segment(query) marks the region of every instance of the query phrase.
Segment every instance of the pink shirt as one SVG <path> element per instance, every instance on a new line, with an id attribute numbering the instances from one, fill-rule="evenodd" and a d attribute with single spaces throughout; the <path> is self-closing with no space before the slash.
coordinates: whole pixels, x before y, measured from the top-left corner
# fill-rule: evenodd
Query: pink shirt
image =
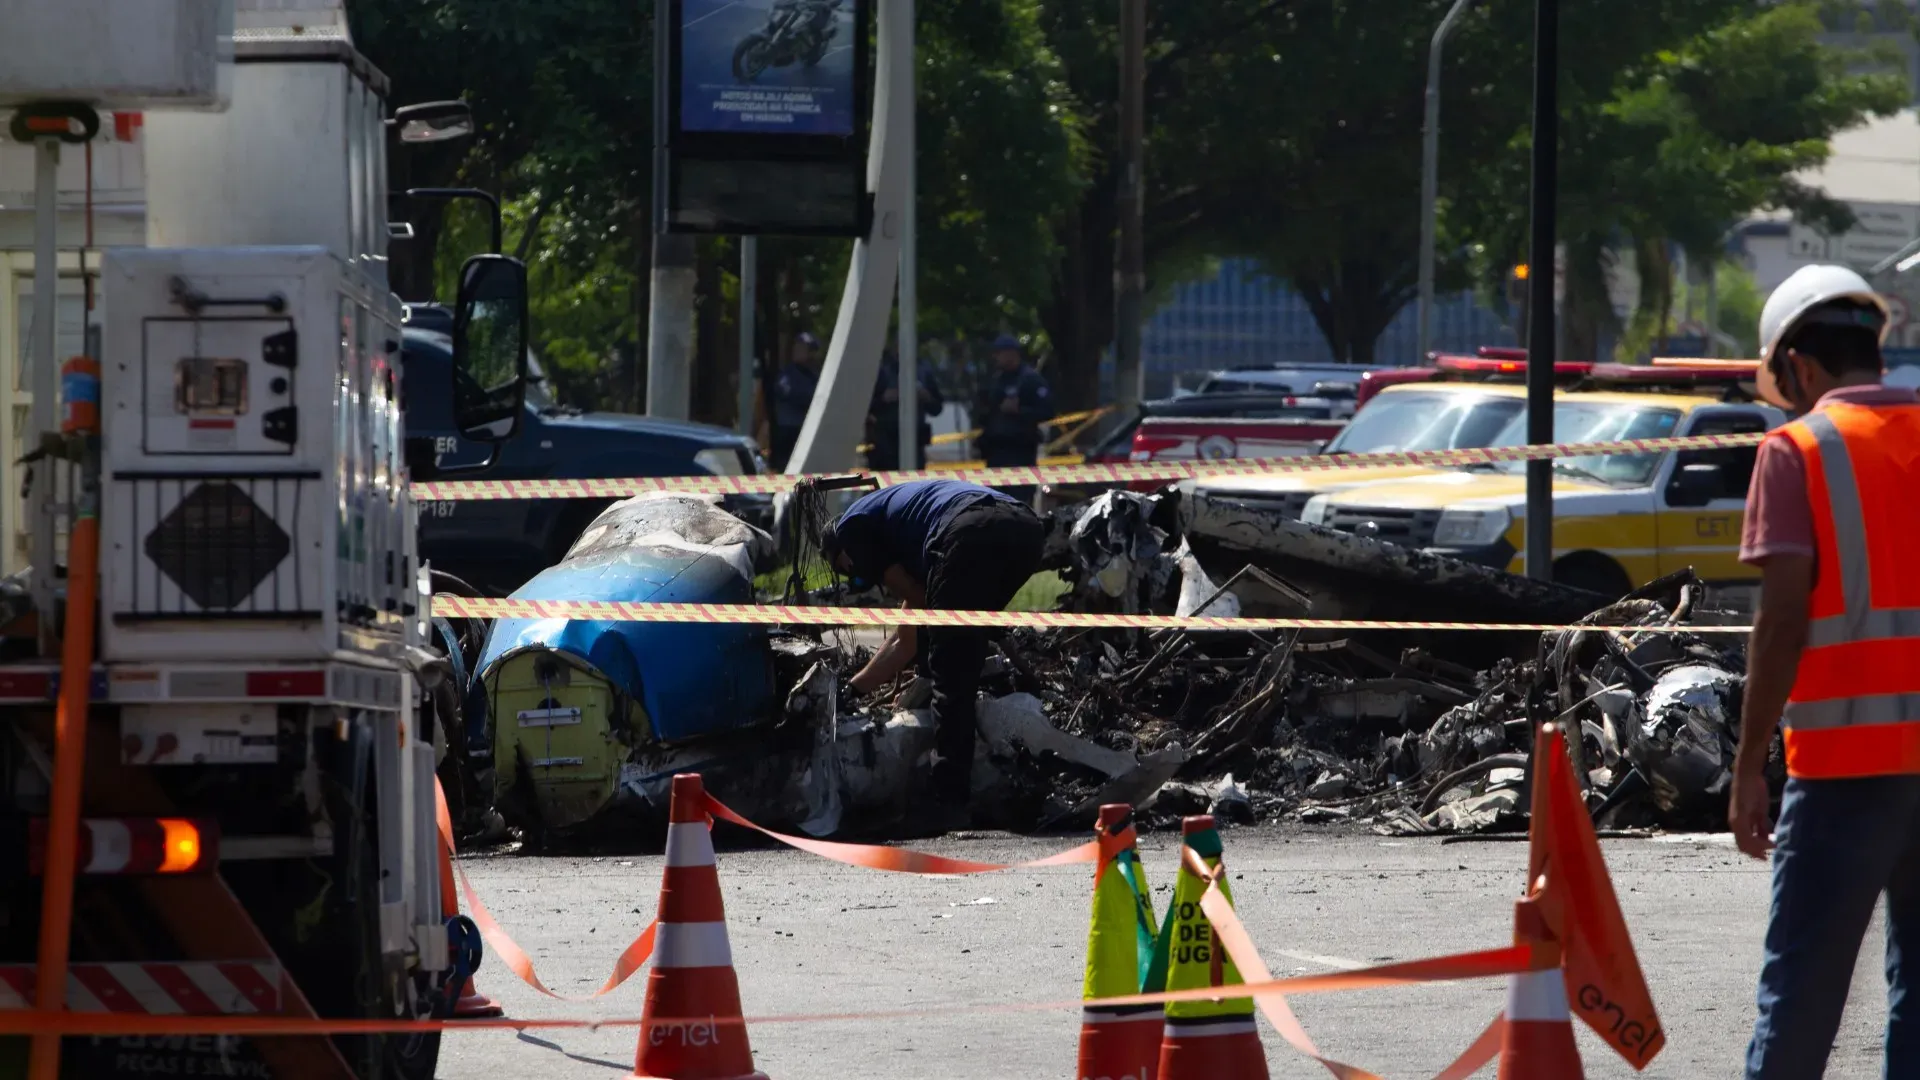
<path id="1" fill-rule="evenodd" d="M 1804 460 L 1796 444 L 1777 431 L 1759 445 L 1746 503 L 1740 561 L 1761 566 L 1772 555 L 1787 554 L 1816 555 Z M 1866 405 L 1907 405 L 1920 403 L 1920 396 L 1913 390 L 1874 384 L 1838 388 L 1824 395 L 1814 406 L 1815 411 L 1835 403 Z"/>

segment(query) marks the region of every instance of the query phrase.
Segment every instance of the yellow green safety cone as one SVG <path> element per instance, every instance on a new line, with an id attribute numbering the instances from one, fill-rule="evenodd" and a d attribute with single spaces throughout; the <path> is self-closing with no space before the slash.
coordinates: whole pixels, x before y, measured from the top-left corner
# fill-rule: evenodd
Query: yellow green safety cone
<path id="1" fill-rule="evenodd" d="M 1158 937 L 1151 899 L 1137 850 L 1131 807 L 1125 803 L 1101 806 L 1096 831 L 1102 849 L 1094 885 L 1083 994 L 1087 1001 L 1141 993 Z M 1160 1005 L 1110 1006 L 1084 1006 L 1077 1075 L 1080 1080 L 1155 1080 L 1165 1013 Z"/>
<path id="2" fill-rule="evenodd" d="M 1157 1080 L 1268 1080 L 1269 1070 L 1256 1027 L 1252 997 L 1168 1003 L 1157 1069 Z M 1244 985 L 1244 979 L 1214 938 L 1212 926 L 1199 905 L 1208 884 L 1187 866 L 1184 850 L 1171 908 L 1159 936 L 1146 985 L 1170 990 Z M 1210 870 L 1221 864 L 1222 844 L 1212 816 L 1192 816 L 1183 820 L 1183 846 L 1199 857 Z M 1229 903 L 1233 898 L 1224 878 L 1219 884 Z"/>

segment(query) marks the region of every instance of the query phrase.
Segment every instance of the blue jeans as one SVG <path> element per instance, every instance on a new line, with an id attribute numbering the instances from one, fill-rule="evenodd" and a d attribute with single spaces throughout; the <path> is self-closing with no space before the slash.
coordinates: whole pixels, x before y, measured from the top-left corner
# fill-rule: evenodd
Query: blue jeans
<path id="1" fill-rule="evenodd" d="M 1908 992 L 1920 979 L 1920 840 L 1920 775 L 1842 780 L 1788 780 L 1776 829 L 1771 908 L 1758 995 L 1758 1016 L 1746 1063 L 1748 1080 L 1809 1080 L 1821 1077 L 1839 1027 L 1856 958 L 1875 905 L 1883 891 L 1887 899 L 1886 968 L 1890 1008 L 1882 1076 L 1890 1080 L 1920 1077 L 1920 996 Z"/>

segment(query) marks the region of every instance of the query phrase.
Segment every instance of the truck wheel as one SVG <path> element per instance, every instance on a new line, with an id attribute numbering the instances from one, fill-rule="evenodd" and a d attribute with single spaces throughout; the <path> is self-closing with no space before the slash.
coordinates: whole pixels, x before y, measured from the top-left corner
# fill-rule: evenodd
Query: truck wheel
<path id="1" fill-rule="evenodd" d="M 353 741 L 341 749 L 323 783 L 324 800 L 335 829 L 334 881 L 329 923 L 336 927 L 333 996 L 349 998 L 335 1003 L 337 1014 L 383 1019 L 406 1015 L 406 986 L 387 970 L 381 953 L 379 920 L 381 881 L 371 739 L 362 726 L 355 725 Z M 440 1033 L 399 1035 L 335 1036 L 335 1044 L 360 1080 L 433 1080 L 440 1044 Z"/>
<path id="2" fill-rule="evenodd" d="M 1605 596 L 1610 603 L 1618 600 L 1633 588 L 1633 582 L 1624 569 L 1610 557 L 1596 552 L 1578 552 L 1563 557 L 1555 563 L 1553 570 L 1555 583 L 1587 590 Z"/>
<path id="3" fill-rule="evenodd" d="M 441 1040 L 440 1032 L 385 1036 L 385 1072 L 381 1080 L 434 1080 Z"/>

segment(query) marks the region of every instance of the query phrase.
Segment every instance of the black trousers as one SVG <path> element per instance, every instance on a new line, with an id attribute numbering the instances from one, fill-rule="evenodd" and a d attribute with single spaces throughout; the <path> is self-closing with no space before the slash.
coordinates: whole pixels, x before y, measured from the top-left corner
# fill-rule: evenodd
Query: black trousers
<path id="1" fill-rule="evenodd" d="M 1039 446 L 1022 444 L 1017 446 L 991 445 L 983 451 L 983 462 L 986 468 L 1018 467 L 1031 467 L 1037 465 Z M 1038 489 L 1036 485 L 999 485 L 999 490 L 1029 506 L 1033 505 Z"/>
<path id="2" fill-rule="evenodd" d="M 770 463 L 771 467 L 777 470 L 784 469 L 788 463 L 795 448 L 801 429 L 797 427 L 772 426 L 772 457 Z"/>
<path id="3" fill-rule="evenodd" d="M 1038 568 L 1045 539 L 1045 525 L 1032 510 L 993 498 L 961 509 L 939 529 L 929 547 L 927 595 L 931 609 L 1002 611 Z M 920 663 L 933 682 L 933 704 L 939 760 L 934 769 L 934 795 L 942 801 L 964 804 L 969 797 L 976 725 L 976 701 L 990 634 L 983 628 L 929 627 L 921 629 Z"/>

